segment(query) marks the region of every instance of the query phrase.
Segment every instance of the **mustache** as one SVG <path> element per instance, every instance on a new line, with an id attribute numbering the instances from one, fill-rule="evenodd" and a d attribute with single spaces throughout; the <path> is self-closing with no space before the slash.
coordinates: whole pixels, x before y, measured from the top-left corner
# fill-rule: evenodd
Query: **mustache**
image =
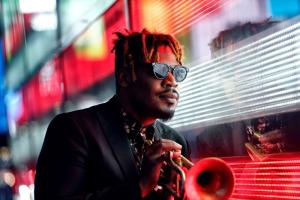
<path id="1" fill-rule="evenodd" d="M 159 93 L 160 95 L 169 94 L 171 93 L 172 94 L 176 96 L 177 96 L 178 100 L 180 96 L 180 95 L 178 91 L 174 88 L 171 88 L 169 87 L 167 88 L 163 91 Z"/>

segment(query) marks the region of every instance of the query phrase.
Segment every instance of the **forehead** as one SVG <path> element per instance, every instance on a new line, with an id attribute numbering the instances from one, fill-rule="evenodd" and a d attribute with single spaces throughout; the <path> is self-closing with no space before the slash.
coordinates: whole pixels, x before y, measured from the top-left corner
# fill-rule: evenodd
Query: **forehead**
<path id="1" fill-rule="evenodd" d="M 157 50 L 158 55 L 158 59 L 157 62 L 160 62 L 173 65 L 178 64 L 177 59 L 176 61 L 176 57 L 175 55 L 169 46 L 159 46 Z"/>

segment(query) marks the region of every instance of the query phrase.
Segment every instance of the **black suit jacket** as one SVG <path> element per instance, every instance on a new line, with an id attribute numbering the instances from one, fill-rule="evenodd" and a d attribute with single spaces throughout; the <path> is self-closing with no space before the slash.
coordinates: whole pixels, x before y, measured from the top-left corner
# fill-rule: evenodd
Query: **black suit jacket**
<path id="1" fill-rule="evenodd" d="M 39 156 L 36 168 L 35 187 L 35 200 L 73 200 L 77 199 L 102 200 L 117 200 L 121 199 L 136 200 L 140 199 L 140 189 L 138 183 L 138 172 L 132 152 L 130 148 L 127 136 L 124 132 L 120 120 L 121 120 L 117 108 L 116 98 L 112 98 L 109 102 L 85 109 L 68 113 L 58 115 L 53 119 L 48 128 L 43 145 L 42 149 Z M 188 153 L 186 140 L 172 129 L 160 122 L 156 122 L 155 135 L 158 138 L 172 139 L 183 146 L 182 153 L 186 157 Z"/>

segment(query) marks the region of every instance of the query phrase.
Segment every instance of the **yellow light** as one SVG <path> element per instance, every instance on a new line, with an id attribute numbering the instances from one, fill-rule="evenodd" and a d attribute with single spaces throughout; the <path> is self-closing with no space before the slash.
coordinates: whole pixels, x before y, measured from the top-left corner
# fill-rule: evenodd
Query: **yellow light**
<path id="1" fill-rule="evenodd" d="M 4 172 L 3 175 L 3 181 L 8 185 L 11 187 L 13 187 L 15 183 L 15 175 L 14 177 L 13 173 L 9 172 Z"/>

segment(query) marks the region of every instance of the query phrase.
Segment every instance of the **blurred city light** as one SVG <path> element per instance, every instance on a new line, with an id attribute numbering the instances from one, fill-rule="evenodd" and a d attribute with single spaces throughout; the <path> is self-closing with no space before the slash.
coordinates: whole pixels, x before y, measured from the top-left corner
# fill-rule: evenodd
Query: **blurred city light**
<path id="1" fill-rule="evenodd" d="M 31 19 L 31 28 L 36 31 L 54 30 L 56 30 L 57 26 L 57 17 L 56 13 L 52 12 L 54 13 L 45 13 L 35 14 Z"/>
<path id="2" fill-rule="evenodd" d="M 36 0 L 20 0 L 19 3 L 21 13 L 32 13 L 47 12 L 51 12 L 55 11 L 56 7 L 56 0 L 42 0 L 44 1 Z"/>

